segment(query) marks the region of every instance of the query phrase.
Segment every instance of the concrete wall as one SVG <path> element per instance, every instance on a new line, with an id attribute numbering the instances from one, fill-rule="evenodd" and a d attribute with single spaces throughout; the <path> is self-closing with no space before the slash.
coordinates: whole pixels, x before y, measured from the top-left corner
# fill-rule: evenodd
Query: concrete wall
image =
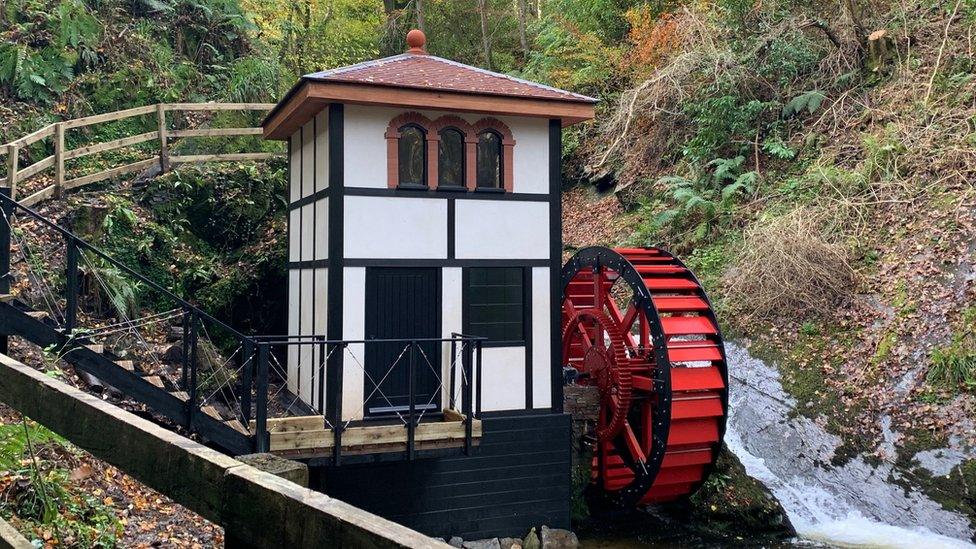
<path id="1" fill-rule="evenodd" d="M 0 355 L 0 400 L 63 436 L 79 447 L 118 467 L 147 485 L 211 521 L 221 525 L 238 540 L 245 540 L 253 547 L 302 547 L 446 548 L 450 546 L 338 500 L 246 465 L 202 444 L 183 437 L 46 375 L 4 355 Z"/>

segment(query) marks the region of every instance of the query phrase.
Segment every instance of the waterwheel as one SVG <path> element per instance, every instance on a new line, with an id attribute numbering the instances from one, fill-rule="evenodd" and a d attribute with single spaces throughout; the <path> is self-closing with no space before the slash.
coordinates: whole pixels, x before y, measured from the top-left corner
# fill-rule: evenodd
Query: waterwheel
<path id="1" fill-rule="evenodd" d="M 725 428 L 728 399 L 728 378 L 722 337 L 711 305 L 695 275 L 672 254 L 657 248 L 619 248 L 589 247 L 581 250 L 562 268 L 562 318 L 563 364 L 577 369 L 577 384 L 597 386 L 601 398 L 598 422 L 589 437 L 593 450 L 591 496 L 606 504 L 623 507 L 671 501 L 691 494 L 705 479 L 717 457 Z"/>

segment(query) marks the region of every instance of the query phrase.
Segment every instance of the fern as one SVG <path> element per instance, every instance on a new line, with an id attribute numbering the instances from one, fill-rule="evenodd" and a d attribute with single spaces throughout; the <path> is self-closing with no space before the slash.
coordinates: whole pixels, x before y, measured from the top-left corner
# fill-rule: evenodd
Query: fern
<path id="1" fill-rule="evenodd" d="M 799 114 L 805 110 L 810 114 L 814 113 L 821 105 L 825 97 L 824 93 L 818 90 L 813 90 L 804 93 L 792 99 L 783 107 L 782 114 L 782 118 L 789 118 Z"/>

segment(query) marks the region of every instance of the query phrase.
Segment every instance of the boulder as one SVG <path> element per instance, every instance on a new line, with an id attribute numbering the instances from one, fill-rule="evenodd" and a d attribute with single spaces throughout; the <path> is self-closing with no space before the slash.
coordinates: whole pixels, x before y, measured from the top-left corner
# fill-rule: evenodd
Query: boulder
<path id="1" fill-rule="evenodd" d="M 517 538 L 505 537 L 507 538 L 500 538 L 499 542 L 501 549 L 522 549 L 522 540 Z"/>
<path id="2" fill-rule="evenodd" d="M 448 542 L 448 544 L 452 546 L 452 547 L 461 548 L 464 541 L 463 539 L 457 536 L 452 536 Z"/>
<path id="3" fill-rule="evenodd" d="M 466 541 L 462 543 L 462 549 L 501 549 L 500 543 L 498 538 L 489 538 L 491 539 L 486 539 L 470 541 Z"/>
<path id="4" fill-rule="evenodd" d="M 577 549 L 579 542 L 576 534 L 569 530 L 549 528 L 543 524 L 541 531 L 541 549 Z"/>
<path id="5" fill-rule="evenodd" d="M 178 364 L 182 363 L 183 357 L 183 350 L 182 343 L 178 343 L 167 348 L 162 355 L 163 362 L 173 364 Z"/>
<path id="6" fill-rule="evenodd" d="M 522 543 L 523 549 L 541 549 L 541 545 L 535 528 L 533 527 L 524 538 Z"/>

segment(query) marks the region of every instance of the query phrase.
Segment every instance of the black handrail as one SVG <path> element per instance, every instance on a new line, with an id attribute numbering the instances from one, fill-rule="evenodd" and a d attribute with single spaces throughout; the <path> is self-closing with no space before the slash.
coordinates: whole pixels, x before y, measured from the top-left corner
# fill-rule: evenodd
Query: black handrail
<path id="1" fill-rule="evenodd" d="M 49 220 L 34 210 L 9 197 L 5 193 L 0 193 L 0 201 L 22 210 L 41 223 L 56 231 L 77 245 L 90 251 L 101 258 L 176 302 L 184 308 L 189 309 L 204 319 L 227 331 L 236 338 L 243 340 L 249 337 L 243 334 L 167 289 L 115 259 L 103 251 L 64 228 Z"/>

